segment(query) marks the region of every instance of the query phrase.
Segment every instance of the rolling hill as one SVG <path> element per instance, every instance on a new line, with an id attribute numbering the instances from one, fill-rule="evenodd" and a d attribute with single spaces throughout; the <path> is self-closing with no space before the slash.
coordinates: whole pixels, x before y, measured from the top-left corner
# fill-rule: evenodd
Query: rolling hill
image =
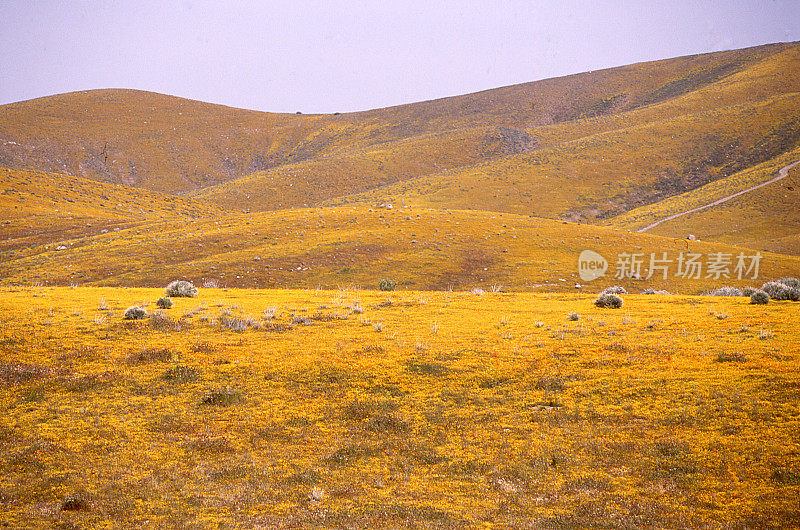
<path id="1" fill-rule="evenodd" d="M 329 200 L 331 204 L 398 202 L 424 207 L 440 207 L 469 208 L 532 214 L 545 217 L 595 222 L 700 186 L 779 155 L 800 143 L 800 93 L 770 98 L 764 101 L 730 106 L 599 133 L 554 146 L 419 178 L 352 196 Z"/>
<path id="2" fill-rule="evenodd" d="M 511 121 L 508 114 L 498 114 L 493 124 L 500 129 L 493 136 L 507 139 L 497 148 L 485 151 L 487 134 L 474 127 L 486 123 L 484 115 L 476 112 L 473 121 L 462 122 L 466 112 L 451 99 L 418 104 L 418 114 L 409 114 L 409 107 L 388 109 L 412 124 L 419 123 L 418 115 L 451 116 L 450 129 L 439 136 L 384 143 L 377 149 L 340 152 L 297 164 L 289 164 L 198 191 L 195 195 L 223 204 L 263 210 L 315 204 L 315 200 L 326 199 L 326 204 L 386 200 L 386 195 L 403 194 L 417 184 L 438 186 L 443 180 L 453 183 L 443 197 L 430 190 L 420 190 L 421 201 L 458 208 L 494 209 L 501 202 L 503 211 L 528 210 L 530 201 L 524 199 L 528 190 L 491 200 L 482 193 L 472 197 L 466 192 L 476 179 L 480 188 L 524 187 L 529 173 L 539 170 L 541 150 L 553 164 L 568 163 L 574 171 L 552 175 L 554 186 L 562 190 L 574 184 L 574 176 L 598 169 L 590 166 L 604 157 L 608 145 L 600 145 L 601 155 L 587 148 L 585 162 L 577 163 L 571 158 L 587 146 L 575 142 L 594 138 L 603 133 L 616 135 L 615 155 L 635 159 L 648 155 L 667 162 L 668 174 L 651 175 L 663 189 L 651 189 L 646 182 L 636 182 L 637 191 L 653 200 L 698 186 L 718 176 L 719 170 L 743 169 L 784 151 L 800 139 L 796 101 L 785 102 L 800 91 L 800 84 L 792 73 L 800 64 L 800 47 L 789 46 L 766 56 L 764 49 L 749 49 L 759 53 L 744 62 L 741 49 L 736 56 L 714 54 L 649 63 L 499 89 L 463 97 L 467 108 L 479 108 L 479 101 L 503 102 L 506 108 L 516 108 L 516 121 Z M 691 128 L 694 152 L 688 153 L 683 127 Z M 615 168 L 601 168 L 608 180 L 615 179 Z M 572 111 L 564 111 L 564 94 L 570 94 Z M 342 194 L 353 193 L 361 187 L 365 196 L 342 198 Z M 634 197 L 621 207 L 639 206 L 641 197 Z M 722 132 L 698 137 L 707 126 Z M 653 135 L 661 136 L 655 150 L 648 147 Z M 519 101 L 538 102 L 526 110 L 519 106 Z M 465 131 L 470 131 L 473 141 L 464 143 Z M 569 218 L 586 214 L 567 212 Z M 603 106 L 605 100 L 618 102 Z M 747 130 L 754 123 L 757 130 Z M 737 138 L 743 133 L 750 138 Z"/>
<path id="3" fill-rule="evenodd" d="M 579 276 L 578 257 L 584 249 L 599 252 L 608 262 L 608 273 L 584 288 L 594 291 L 617 283 L 636 293 L 651 287 L 693 295 L 721 285 L 759 285 L 764 279 L 790 276 L 800 269 L 800 258 L 763 252 L 757 274 L 744 274 L 740 280 L 734 268 L 740 254 L 750 259 L 755 251 L 716 243 L 693 242 L 618 229 L 494 212 L 407 208 L 344 207 L 295 209 L 275 212 L 229 213 L 199 217 L 161 214 L 159 208 L 169 210 L 172 206 L 167 199 L 149 203 L 155 218 L 129 228 L 43 243 L 3 253 L 0 262 L 0 282 L 7 284 L 162 286 L 175 278 L 232 287 L 327 288 L 354 286 L 376 289 L 381 278 L 394 278 L 401 289 L 552 291 L 576 290 L 576 284 L 584 283 Z M 684 254 L 696 254 L 706 265 L 720 252 L 731 261 L 724 276 L 703 269 L 696 277 L 678 277 L 678 259 Z M 639 279 L 623 273 L 635 271 L 618 267 L 619 256 L 635 253 L 642 262 Z M 647 278 L 651 258 L 670 260 L 667 272 L 654 268 L 655 277 Z"/>
<path id="4" fill-rule="evenodd" d="M 146 190 L 103 183 L 71 176 L 33 171 L 0 168 L 0 210 L 3 214 L 3 220 L 0 226 L 0 251 L 26 248 L 62 240 L 77 240 L 94 235 L 166 220 L 187 219 L 220 215 L 222 211 L 208 204 L 177 196 L 160 194 Z"/>
<path id="5" fill-rule="evenodd" d="M 651 224 L 669 218 L 676 213 L 703 208 L 645 230 L 649 233 L 672 237 L 680 237 L 690 233 L 704 240 L 718 241 L 786 254 L 800 255 L 800 214 L 797 207 L 800 202 L 800 168 L 796 165 L 787 169 L 785 178 L 750 191 L 745 191 L 760 184 L 773 180 L 781 168 L 789 166 L 800 160 L 800 149 L 795 149 L 784 155 L 749 169 L 683 194 L 671 197 L 651 206 L 634 209 L 609 221 L 610 225 L 624 229 L 641 231 Z M 709 208 L 702 207 L 734 195 L 731 199 Z"/>
<path id="6" fill-rule="evenodd" d="M 1 212 L 0 278 L 5 283 L 20 283 L 158 286 L 175 277 L 246 287 L 376 286 L 380 277 L 393 277 L 408 289 L 484 288 L 571 290 L 578 282 L 577 257 L 583 249 L 603 250 L 611 271 L 591 288 L 618 282 L 637 292 L 645 287 L 638 279 L 611 277 L 619 253 L 670 257 L 674 265 L 680 253 L 753 255 L 752 248 L 764 253 L 762 277 L 797 275 L 799 259 L 778 253 L 800 253 L 793 177 L 707 210 L 664 223 L 645 234 L 635 232 L 649 223 L 772 178 L 775 171 L 800 157 L 800 44 L 778 44 L 639 64 L 403 106 L 349 114 L 314 115 L 262 113 L 128 90 L 103 90 L 75 93 L 0 106 L 0 152 Z M 759 282 L 703 274 L 698 278 L 650 279 L 645 286 L 690 293 L 699 293 L 723 282 L 741 285 Z M 688 233 L 696 234 L 704 242 L 686 242 Z"/>
<path id="7" fill-rule="evenodd" d="M 619 122 L 597 120 L 680 99 L 669 111 L 640 112 L 628 120 L 651 121 L 688 112 L 758 100 L 797 91 L 799 83 L 792 74 L 797 65 L 798 47 L 793 44 L 779 44 L 645 63 L 506 87 L 462 96 L 358 113 L 305 116 L 248 111 L 144 92 L 125 90 L 100 90 L 60 95 L 0 106 L 0 166 L 63 173 L 170 193 L 195 191 L 255 173 L 313 160 L 317 181 L 333 181 L 324 198 L 356 192 L 458 166 L 489 160 L 535 146 L 552 146 L 600 131 L 596 127 L 618 128 Z M 264 191 L 242 206 L 254 209 L 310 205 L 320 198 L 315 186 L 288 202 L 270 199 Z M 691 96 L 704 88 L 726 82 L 734 85 L 722 94 L 714 88 L 713 97 L 696 99 Z M 388 163 L 383 168 L 363 152 L 375 150 L 403 163 Z M 435 165 L 414 163 L 420 149 L 439 153 Z M 291 171 L 277 182 L 283 186 L 293 183 Z M 749 80 L 743 87 L 731 81 L 738 75 Z M 348 169 L 350 180 L 338 176 L 343 167 Z M 263 183 L 266 189 L 274 175 L 265 174 Z M 460 143 L 457 150 L 447 145 L 451 140 Z M 295 185 L 302 185 L 305 175 L 300 175 Z M 382 145 L 402 141 L 398 146 Z"/>

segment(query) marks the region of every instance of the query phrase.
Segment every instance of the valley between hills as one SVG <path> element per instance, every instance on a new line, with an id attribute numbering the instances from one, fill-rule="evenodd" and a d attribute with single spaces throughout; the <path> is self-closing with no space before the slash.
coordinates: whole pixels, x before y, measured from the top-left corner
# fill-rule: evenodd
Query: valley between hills
<path id="1" fill-rule="evenodd" d="M 797 321 L 800 263 L 800 43 L 780 43 L 629 65 L 383 109 L 312 115 L 251 111 L 136 90 L 101 88 L 0 105 L 0 407 L 0 524 L 12 528 L 146 527 L 171 528 L 509 528 L 712 528 L 800 526 L 800 383 Z M 199 290 L 185 297 L 164 291 L 172 281 L 189 281 Z M 764 305 L 747 291 L 781 278 Z"/>
<path id="2" fill-rule="evenodd" d="M 313 115 L 254 112 L 131 90 L 99 90 L 55 96 L 0 106 L 0 163 L 4 184 L 1 275 L 5 283 L 160 285 L 167 270 L 196 282 L 212 279 L 236 287 L 334 287 L 351 284 L 375 287 L 380 277 L 392 275 L 409 289 L 484 288 L 496 283 L 513 290 L 574 288 L 577 270 L 570 256 L 578 243 L 608 250 L 610 261 L 619 253 L 687 248 L 686 236 L 693 235 L 713 250 L 738 255 L 740 247 L 768 253 L 766 274 L 777 276 L 796 270 L 800 251 L 797 167 L 783 179 L 718 205 L 661 223 L 642 236 L 630 234 L 651 223 L 773 179 L 781 167 L 800 159 L 800 83 L 794 74 L 800 63 L 800 46 L 777 44 L 639 64 L 513 86 L 468 95 L 358 113 Z M 694 294 L 708 287 L 706 282 L 674 282 L 655 286 Z M 109 251 L 126 240 L 133 258 Z M 451 219 L 454 229 L 444 232 L 443 218 Z M 154 229 L 170 236 L 159 242 Z"/>

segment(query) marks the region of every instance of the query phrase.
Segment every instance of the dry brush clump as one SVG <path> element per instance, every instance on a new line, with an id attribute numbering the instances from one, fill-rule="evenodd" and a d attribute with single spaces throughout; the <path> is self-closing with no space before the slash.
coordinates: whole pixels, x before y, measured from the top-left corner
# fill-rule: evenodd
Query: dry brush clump
<path id="1" fill-rule="evenodd" d="M 193 382 L 200 378 L 200 372 L 195 368 L 183 365 L 177 365 L 170 368 L 162 374 L 161 378 L 166 381 L 181 383 Z"/>
<path id="2" fill-rule="evenodd" d="M 243 332 L 250 328 L 258 330 L 264 327 L 261 321 L 251 316 L 244 315 L 242 316 L 234 316 L 228 313 L 222 312 L 215 320 L 216 324 L 222 328 L 237 332 Z"/>
<path id="3" fill-rule="evenodd" d="M 125 310 L 123 318 L 126 320 L 142 320 L 147 318 L 148 314 L 145 308 L 138 306 L 130 306 Z"/>
<path id="4" fill-rule="evenodd" d="M 188 325 L 185 320 L 179 321 L 175 321 L 162 310 L 151 313 L 149 320 L 149 324 L 152 329 L 159 331 L 181 331 L 184 327 Z"/>
<path id="5" fill-rule="evenodd" d="M 770 299 L 770 295 L 766 292 L 759 289 L 753 291 L 750 297 L 750 303 L 757 305 L 764 305 L 769 303 Z"/>
<path id="6" fill-rule="evenodd" d="M 394 279 L 384 278 L 380 280 L 378 287 L 380 291 L 393 291 L 396 289 L 397 283 Z"/>
<path id="7" fill-rule="evenodd" d="M 156 306 L 160 309 L 169 309 L 173 307 L 173 303 L 171 299 L 168 297 L 159 297 L 156 302 Z"/>
<path id="8" fill-rule="evenodd" d="M 743 296 L 743 291 L 739 288 L 728 286 L 724 286 L 715 289 L 710 292 L 708 296 L 731 297 L 739 297 Z"/>
<path id="9" fill-rule="evenodd" d="M 613 293 L 606 292 L 602 292 L 597 298 L 594 302 L 594 305 L 601 308 L 606 308 L 617 309 L 622 307 L 624 302 L 622 298 L 618 295 Z"/>
<path id="10" fill-rule="evenodd" d="M 204 395 L 199 404 L 202 406 L 223 407 L 239 404 L 242 400 L 242 393 L 226 386 L 225 388 L 217 389 L 210 391 Z"/>
<path id="11" fill-rule="evenodd" d="M 782 283 L 787 286 L 791 288 L 800 289 L 800 279 L 792 277 L 783 277 L 778 280 L 778 282 Z"/>
<path id="12" fill-rule="evenodd" d="M 794 278 L 785 278 L 781 280 L 767 282 L 761 286 L 761 290 L 767 293 L 772 300 L 781 301 L 785 301 L 789 300 L 794 301 L 800 301 L 800 288 L 793 286 L 796 281 Z M 789 283 L 784 283 L 785 280 Z"/>
<path id="13" fill-rule="evenodd" d="M 170 283 L 165 289 L 165 293 L 167 297 L 196 297 L 198 294 L 198 290 L 191 282 L 183 280 L 177 280 Z"/>

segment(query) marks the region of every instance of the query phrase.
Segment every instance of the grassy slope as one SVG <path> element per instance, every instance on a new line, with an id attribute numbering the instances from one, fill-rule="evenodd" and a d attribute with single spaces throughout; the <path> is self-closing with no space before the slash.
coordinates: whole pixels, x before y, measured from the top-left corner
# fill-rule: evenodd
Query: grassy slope
<path id="1" fill-rule="evenodd" d="M 465 168 L 460 168 L 381 188 L 355 196 L 331 200 L 327 204 L 398 202 L 424 207 L 471 208 L 531 214 L 539 216 L 595 221 L 696 187 L 763 160 L 768 160 L 800 142 L 800 93 L 773 97 L 763 101 L 734 105 L 604 132 L 570 142 Z"/>
<path id="2" fill-rule="evenodd" d="M 315 118 L 272 114 L 236 109 L 157 94 L 130 90 L 93 90 L 37 99 L 0 107 L 0 139 L 4 140 L 0 157 L 0 165 L 45 170 L 167 192 L 181 191 L 209 185 L 268 167 L 284 159 L 306 156 L 297 146 L 314 128 Z"/>
<path id="3" fill-rule="evenodd" d="M 473 127 L 472 128 L 417 136 L 409 139 L 381 143 L 377 145 L 281 166 L 201 190 L 194 195 L 198 198 L 221 206 L 238 209 L 270 210 L 310 205 L 345 194 L 357 193 L 366 188 L 388 184 L 451 168 L 470 165 L 517 150 L 527 149 L 524 145 L 516 146 L 501 127 Z M 531 144 L 536 143 L 524 133 L 517 132 Z"/>
<path id="4" fill-rule="evenodd" d="M 0 165 L 48 170 L 172 192 L 194 190 L 265 169 L 319 157 L 337 156 L 392 141 L 443 133 L 443 144 L 451 133 L 459 139 L 461 129 L 508 127 L 522 131 L 576 118 L 617 113 L 672 98 L 743 71 L 776 54 L 793 49 L 790 44 L 769 46 L 653 62 L 519 85 L 440 100 L 352 114 L 316 116 L 280 115 L 239 110 L 155 94 L 132 91 L 106 90 L 75 93 L 0 106 Z M 372 173 L 374 163 L 368 160 L 365 169 L 353 171 L 357 183 L 339 179 L 344 185 L 337 195 L 420 174 L 408 155 L 409 167 L 397 168 L 390 163 L 385 172 Z M 255 202 L 241 206 L 262 209 L 281 202 L 284 207 L 310 204 L 316 193 L 312 185 L 306 198 L 302 196 L 290 204 L 270 199 L 266 205 Z M 459 153 L 450 161 L 453 150 L 445 146 L 442 168 L 472 161 Z M 334 164 L 321 174 L 330 176 L 341 168 Z M 491 148 L 481 154 L 486 160 L 498 154 Z"/>
<path id="5" fill-rule="evenodd" d="M 770 185 L 740 196 L 722 204 L 665 222 L 649 230 L 648 233 L 670 237 L 681 237 L 691 233 L 704 240 L 717 241 L 781 253 L 800 255 L 800 213 L 797 208 L 800 203 L 800 170 L 796 167 L 789 171 L 788 177 Z M 678 212 L 689 210 L 701 206 L 773 178 L 781 167 L 800 159 L 800 149 L 796 149 L 778 158 L 687 193 L 672 197 L 657 204 L 633 210 L 610 220 L 609 225 L 625 229 L 636 230 Z"/>
<path id="6" fill-rule="evenodd" d="M 389 210 L 346 207 L 291 210 L 267 213 L 235 214 L 189 220 L 177 219 L 60 243 L 67 250 L 56 251 L 55 244 L 36 246 L 6 256 L 0 265 L 0 276 L 4 283 L 22 283 L 159 286 L 182 276 L 202 285 L 204 279 L 218 280 L 222 285 L 254 287 L 334 287 L 354 284 L 374 288 L 382 277 L 395 278 L 403 289 L 467 289 L 500 285 L 513 290 L 573 290 L 578 278 L 577 257 L 584 248 L 599 251 L 611 262 L 608 276 L 591 284 L 591 290 L 618 283 L 636 292 L 648 286 L 686 293 L 697 293 L 722 284 L 749 285 L 761 280 L 796 274 L 800 259 L 786 256 L 766 255 L 758 281 L 717 278 L 679 279 L 671 272 L 667 281 L 656 278 L 646 281 L 613 278 L 618 252 L 641 252 L 647 262 L 651 252 L 676 260 L 680 252 L 691 251 L 707 255 L 720 251 L 736 255 L 743 250 L 716 244 L 696 243 L 599 227 L 508 214 L 411 208 Z"/>
<path id="7" fill-rule="evenodd" d="M 262 125 L 277 135 L 273 147 L 314 158 L 242 181 L 255 190 L 254 202 L 274 200 L 257 182 L 269 176 L 280 200 L 269 207 L 311 201 L 382 179 L 400 179 L 441 168 L 443 164 L 470 165 L 404 184 L 412 193 L 374 193 L 368 201 L 391 200 L 416 206 L 408 212 L 370 212 L 368 208 L 288 211 L 276 216 L 261 214 L 213 217 L 220 213 L 183 200 L 171 203 L 163 197 L 108 187 L 73 195 L 69 188 L 90 186 L 88 181 L 51 177 L 39 178 L 34 196 L 13 195 L 27 185 L 22 174 L 6 172 L 5 248 L 32 247 L 3 255 L 3 278 L 16 282 L 159 284 L 176 275 L 221 279 L 229 285 L 333 286 L 353 282 L 372 286 L 381 275 L 393 276 L 415 288 L 461 288 L 496 283 L 523 290 L 541 284 L 572 285 L 576 256 L 589 242 L 615 252 L 633 247 L 677 250 L 683 243 L 526 218 L 530 214 L 595 219 L 678 192 L 774 155 L 795 140 L 798 109 L 797 80 L 788 74 L 800 54 L 798 46 L 775 46 L 642 64 L 500 89 L 483 93 L 345 116 L 239 115 L 239 111 L 151 94 L 100 91 L 18 104 L 11 111 L 44 105 L 53 124 L 63 124 L 59 114 L 81 97 L 89 100 L 107 134 L 124 129 L 131 139 L 158 131 L 158 144 L 179 134 L 215 131 L 204 146 L 256 146 L 241 139 Z M 520 146 L 501 136 L 500 124 L 534 131 L 539 150 L 507 155 Z M 510 230 L 498 228 L 496 214 L 432 211 L 420 206 L 510 210 L 525 215 L 511 218 Z M 794 274 L 798 267 L 791 259 L 774 258 L 774 275 Z M 599 107 L 594 99 L 628 86 L 630 96 Z M 117 235 L 99 234 L 102 225 L 147 224 Z M 83 213 L 47 203 L 63 195 L 79 202 Z M 664 285 L 666 289 L 697 292 L 712 282 Z M 121 194 L 116 204 L 134 203 L 126 211 L 115 211 L 108 194 Z M 37 217 L 21 218 L 19 208 L 29 208 L 39 200 Z M 134 106 L 131 116 L 114 116 L 122 104 Z M 554 121 L 594 113 L 608 115 L 559 123 Z M 230 194 L 237 207 L 249 206 L 241 194 Z M 522 102 L 536 100 L 530 114 L 521 113 Z M 190 164 L 191 155 L 175 151 L 175 159 Z M 83 248 L 55 252 L 56 245 Z M 33 232 L 24 233 L 28 219 L 35 224 Z M 143 96 L 150 106 L 132 105 Z M 72 110 L 71 120 L 81 119 L 81 111 Z M 570 113 L 557 105 L 570 101 Z M 146 118 L 161 120 L 150 128 Z M 153 164 L 171 163 L 155 156 Z M 91 126 L 75 136 L 90 135 Z M 186 224 L 188 216 L 204 218 Z M 447 222 L 459 223 L 446 232 Z M 483 157 L 494 161 L 475 165 Z"/>
<path id="8" fill-rule="evenodd" d="M 18 249 L 99 234 L 111 230 L 116 230 L 149 224 L 158 221 L 213 216 L 221 214 L 220 210 L 208 204 L 172 195 L 166 195 L 139 189 L 108 184 L 70 176 L 32 171 L 0 168 L 0 189 L 4 190 L 0 196 L 0 251 Z"/>
<path id="9" fill-rule="evenodd" d="M 534 154 L 516 156 L 511 167 L 503 157 L 515 152 L 507 149 L 486 149 L 486 137 L 476 125 L 504 125 L 531 134 L 538 149 L 563 147 L 565 151 L 547 151 L 554 163 L 576 148 L 568 142 L 619 129 L 630 135 L 636 152 L 619 145 L 623 156 L 634 157 L 649 151 L 635 134 L 635 127 L 681 117 L 702 116 L 706 111 L 744 105 L 748 114 L 759 109 L 745 106 L 800 90 L 800 83 L 792 74 L 800 62 L 800 47 L 795 46 L 768 56 L 754 54 L 745 62 L 741 51 L 734 55 L 689 57 L 636 65 L 498 89 L 482 93 L 377 111 L 373 123 L 390 110 L 392 119 L 404 124 L 409 131 L 421 129 L 421 116 L 429 117 L 428 127 L 442 127 L 445 132 L 401 142 L 389 142 L 370 152 L 345 150 L 301 164 L 292 164 L 199 191 L 199 196 L 229 204 L 245 205 L 253 210 L 313 204 L 317 200 L 420 177 L 420 182 L 433 182 L 463 174 L 465 180 L 474 180 L 474 174 L 495 164 L 512 177 L 526 178 Z M 475 203 L 479 209 L 490 209 L 483 196 L 466 196 L 455 183 L 452 193 L 431 198 L 436 203 L 463 208 Z M 708 135 L 696 148 L 716 153 L 726 149 L 736 157 L 745 146 L 729 149 L 726 138 Z M 524 194 L 501 195 L 503 204 L 513 212 L 529 206 Z M 766 114 L 747 117 L 763 131 L 774 116 Z M 486 99 L 505 111 L 487 116 Z M 481 185 L 493 187 L 495 175 L 480 175 Z M 572 160 L 575 171 L 591 170 L 591 160 L 581 164 Z M 675 146 L 674 164 L 679 164 L 683 146 L 679 139 Z M 679 171 L 669 176 L 679 186 L 684 177 Z M 662 145 L 670 148 L 670 136 L 662 139 Z M 571 177 L 556 173 L 556 182 Z M 465 168 L 440 175 L 442 171 L 459 167 Z M 390 189 L 391 193 L 405 188 L 400 184 Z M 522 103 L 530 102 L 533 108 L 523 109 Z M 488 160 L 488 166 L 471 166 Z M 473 139 L 465 142 L 465 133 Z M 737 120 L 739 115 L 726 118 Z"/>
<path id="10" fill-rule="evenodd" d="M 600 310 L 584 295 L 394 293 L 388 306 L 385 293 L 346 291 L 279 291 L 201 290 L 198 299 L 180 299 L 159 321 L 123 322 L 122 313 L 130 304 L 153 304 L 161 289 L 0 289 L 3 325 L 0 331 L 0 415 L 2 519 L 8 527 L 245 527 L 614 528 L 797 527 L 800 486 L 797 303 L 783 302 L 755 308 L 742 299 L 627 296 L 623 310 Z M 238 321 L 250 324 L 245 332 L 234 332 L 227 327 Z M 566 321 L 570 312 L 580 313 L 580 322 Z"/>

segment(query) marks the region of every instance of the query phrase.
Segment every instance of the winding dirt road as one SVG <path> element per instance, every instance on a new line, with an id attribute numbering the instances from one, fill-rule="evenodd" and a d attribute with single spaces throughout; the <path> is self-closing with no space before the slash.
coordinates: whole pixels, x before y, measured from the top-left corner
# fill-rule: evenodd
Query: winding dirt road
<path id="1" fill-rule="evenodd" d="M 664 222 L 669 221 L 678 217 L 705 209 L 714 206 L 721 204 L 739 196 L 783 179 L 788 176 L 788 172 L 795 166 L 800 164 L 800 160 L 787 165 L 780 169 L 777 176 L 773 179 L 722 198 L 716 201 L 667 217 L 641 228 L 636 232 L 645 232 L 655 227 Z"/>

